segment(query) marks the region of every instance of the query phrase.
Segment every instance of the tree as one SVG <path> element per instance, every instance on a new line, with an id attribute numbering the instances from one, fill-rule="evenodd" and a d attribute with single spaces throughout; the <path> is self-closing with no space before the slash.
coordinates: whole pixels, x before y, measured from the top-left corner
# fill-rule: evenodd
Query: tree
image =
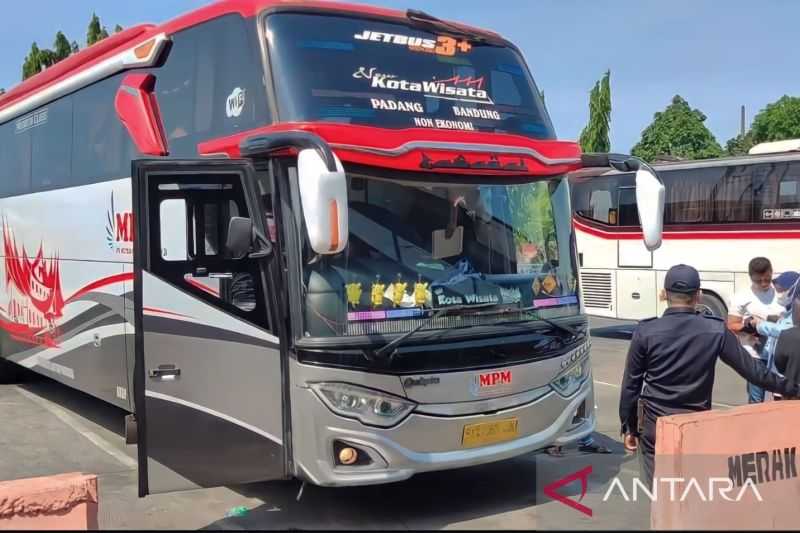
<path id="1" fill-rule="evenodd" d="M 55 55 L 56 61 L 62 60 L 69 56 L 73 52 L 73 48 L 71 44 L 66 37 L 61 31 L 58 31 L 55 38 L 53 50 Z"/>
<path id="2" fill-rule="evenodd" d="M 31 48 L 28 54 L 25 58 L 22 69 L 22 79 L 24 80 L 42 71 L 41 56 L 41 52 L 36 43 L 35 42 L 31 44 Z"/>
<path id="3" fill-rule="evenodd" d="M 792 97 L 785 95 L 778 100 L 768 105 L 755 116 L 751 129 L 752 137 L 754 143 L 800 138 L 800 97 Z"/>
<path id="4" fill-rule="evenodd" d="M 114 29 L 114 33 L 118 33 L 124 30 L 124 29 L 121 25 L 117 24 L 116 25 Z"/>
<path id="5" fill-rule="evenodd" d="M 754 145 L 752 134 L 752 129 L 744 135 L 740 134 L 726 142 L 726 153 L 731 156 L 746 155 L 748 152 Z"/>
<path id="6" fill-rule="evenodd" d="M 691 108 L 686 100 L 676 94 L 669 106 L 662 112 L 655 113 L 653 121 L 643 132 L 641 140 L 632 150 L 632 154 L 642 158 L 648 161 L 652 161 L 660 156 L 671 156 L 692 159 L 705 159 L 719 157 L 722 153 L 722 149 L 712 133 L 704 124 L 706 117 L 700 110 Z"/>
<path id="7" fill-rule="evenodd" d="M 580 142 L 583 152 L 610 152 L 610 127 L 611 105 L 610 76 L 610 71 L 606 71 L 601 80 L 597 81 L 590 93 L 589 106 L 589 120 L 587 125 L 580 134 Z"/>
<path id="8" fill-rule="evenodd" d="M 103 39 L 109 36 L 105 27 L 101 26 L 100 20 L 96 13 L 93 13 L 87 31 L 87 46 L 90 46 Z"/>

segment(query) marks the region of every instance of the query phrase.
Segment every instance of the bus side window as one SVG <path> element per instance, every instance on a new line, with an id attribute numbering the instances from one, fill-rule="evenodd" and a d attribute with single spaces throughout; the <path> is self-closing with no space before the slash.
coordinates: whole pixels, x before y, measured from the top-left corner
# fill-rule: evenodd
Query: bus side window
<path id="1" fill-rule="evenodd" d="M 609 179 L 595 178 L 589 181 L 574 186 L 575 192 L 573 196 L 575 212 L 582 217 L 602 224 L 614 226 L 618 225 L 618 211 L 612 190 L 616 185 L 616 177 Z"/>
<path id="2" fill-rule="evenodd" d="M 188 259 L 187 246 L 187 212 L 186 201 L 183 199 L 167 199 L 162 201 L 159 207 L 160 223 L 160 238 L 162 258 L 166 261 L 185 261 Z"/>
<path id="3" fill-rule="evenodd" d="M 796 209 L 800 208 L 800 163 L 794 163 L 788 166 L 788 170 L 781 180 L 779 187 L 779 208 L 784 209 Z"/>
<path id="4" fill-rule="evenodd" d="M 193 157 L 197 155 L 197 143 L 208 139 L 232 134 L 269 122 L 261 62 L 258 56 L 259 45 L 255 41 L 256 25 L 255 21 L 242 19 L 239 15 L 228 15 L 173 34 L 171 48 L 164 65 L 151 71 L 156 77 L 156 90 L 171 156 L 179 157 Z"/>
<path id="5" fill-rule="evenodd" d="M 619 209 L 618 224 L 621 226 L 640 226 L 640 222 L 638 213 L 638 209 L 636 201 L 635 188 L 626 187 L 624 188 L 619 188 Z"/>

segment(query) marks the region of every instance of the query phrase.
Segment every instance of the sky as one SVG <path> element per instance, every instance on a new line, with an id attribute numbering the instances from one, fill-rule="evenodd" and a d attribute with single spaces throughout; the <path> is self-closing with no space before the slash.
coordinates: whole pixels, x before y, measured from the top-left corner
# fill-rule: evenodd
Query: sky
<path id="1" fill-rule="evenodd" d="M 612 106 L 611 137 L 613 151 L 628 153 L 656 112 L 664 109 L 676 93 L 684 97 L 691 106 L 705 112 L 707 125 L 722 145 L 739 132 L 740 106 L 745 105 L 748 125 L 757 112 L 784 94 L 800 96 L 800 61 L 797 57 L 797 22 L 800 18 L 800 3 L 792 0 L 613 0 L 372 0 L 366 3 L 403 9 L 416 7 L 437 16 L 494 30 L 519 45 L 541 90 L 545 93 L 546 103 L 560 139 L 577 139 L 588 118 L 588 93 L 607 68 L 611 71 Z M 206 3 L 210 0 L 140 0 L 133 2 L 89 0 L 31 0 L 6 3 L 0 25 L 0 86 L 8 89 L 20 82 L 22 62 L 32 42 L 49 48 L 58 29 L 83 46 L 89 19 L 94 10 L 110 31 L 116 23 L 126 27 L 142 22 L 162 22 Z"/>

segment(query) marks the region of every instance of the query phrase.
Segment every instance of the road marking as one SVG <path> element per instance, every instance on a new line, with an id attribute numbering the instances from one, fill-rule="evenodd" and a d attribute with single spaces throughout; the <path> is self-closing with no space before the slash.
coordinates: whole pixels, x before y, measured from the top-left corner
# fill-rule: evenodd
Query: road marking
<path id="1" fill-rule="evenodd" d="M 93 432 L 78 418 L 72 415 L 67 411 L 61 407 L 38 396 L 33 393 L 18 386 L 14 386 L 17 391 L 28 399 L 42 407 L 51 413 L 67 425 L 82 435 L 99 448 L 116 459 L 125 466 L 131 469 L 137 469 L 137 461 L 117 449 L 105 439 Z"/>
<path id="2" fill-rule="evenodd" d="M 594 383 L 597 384 L 606 386 L 618 389 L 622 388 L 620 385 L 604 382 L 602 381 L 594 380 Z M 712 402 L 712 406 L 720 407 L 725 408 L 733 408 L 738 406 L 717 402 Z"/>

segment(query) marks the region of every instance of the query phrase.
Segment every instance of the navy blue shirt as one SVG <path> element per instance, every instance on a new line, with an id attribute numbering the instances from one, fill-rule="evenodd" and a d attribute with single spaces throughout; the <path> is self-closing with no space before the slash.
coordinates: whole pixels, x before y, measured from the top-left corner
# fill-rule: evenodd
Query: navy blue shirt
<path id="1" fill-rule="evenodd" d="M 741 347 L 735 335 L 728 330 L 724 320 L 699 313 L 689 307 L 674 307 L 667 310 L 662 317 L 641 322 L 634 334 L 630 345 L 623 379 L 619 410 L 623 433 L 636 433 L 637 405 L 639 398 L 644 399 L 648 409 L 656 416 L 685 412 L 708 410 L 711 406 L 716 363 L 718 357 L 748 381 L 770 391 L 794 397 L 800 389 L 797 383 L 791 382 L 771 372 L 763 362 L 752 357 Z"/>

